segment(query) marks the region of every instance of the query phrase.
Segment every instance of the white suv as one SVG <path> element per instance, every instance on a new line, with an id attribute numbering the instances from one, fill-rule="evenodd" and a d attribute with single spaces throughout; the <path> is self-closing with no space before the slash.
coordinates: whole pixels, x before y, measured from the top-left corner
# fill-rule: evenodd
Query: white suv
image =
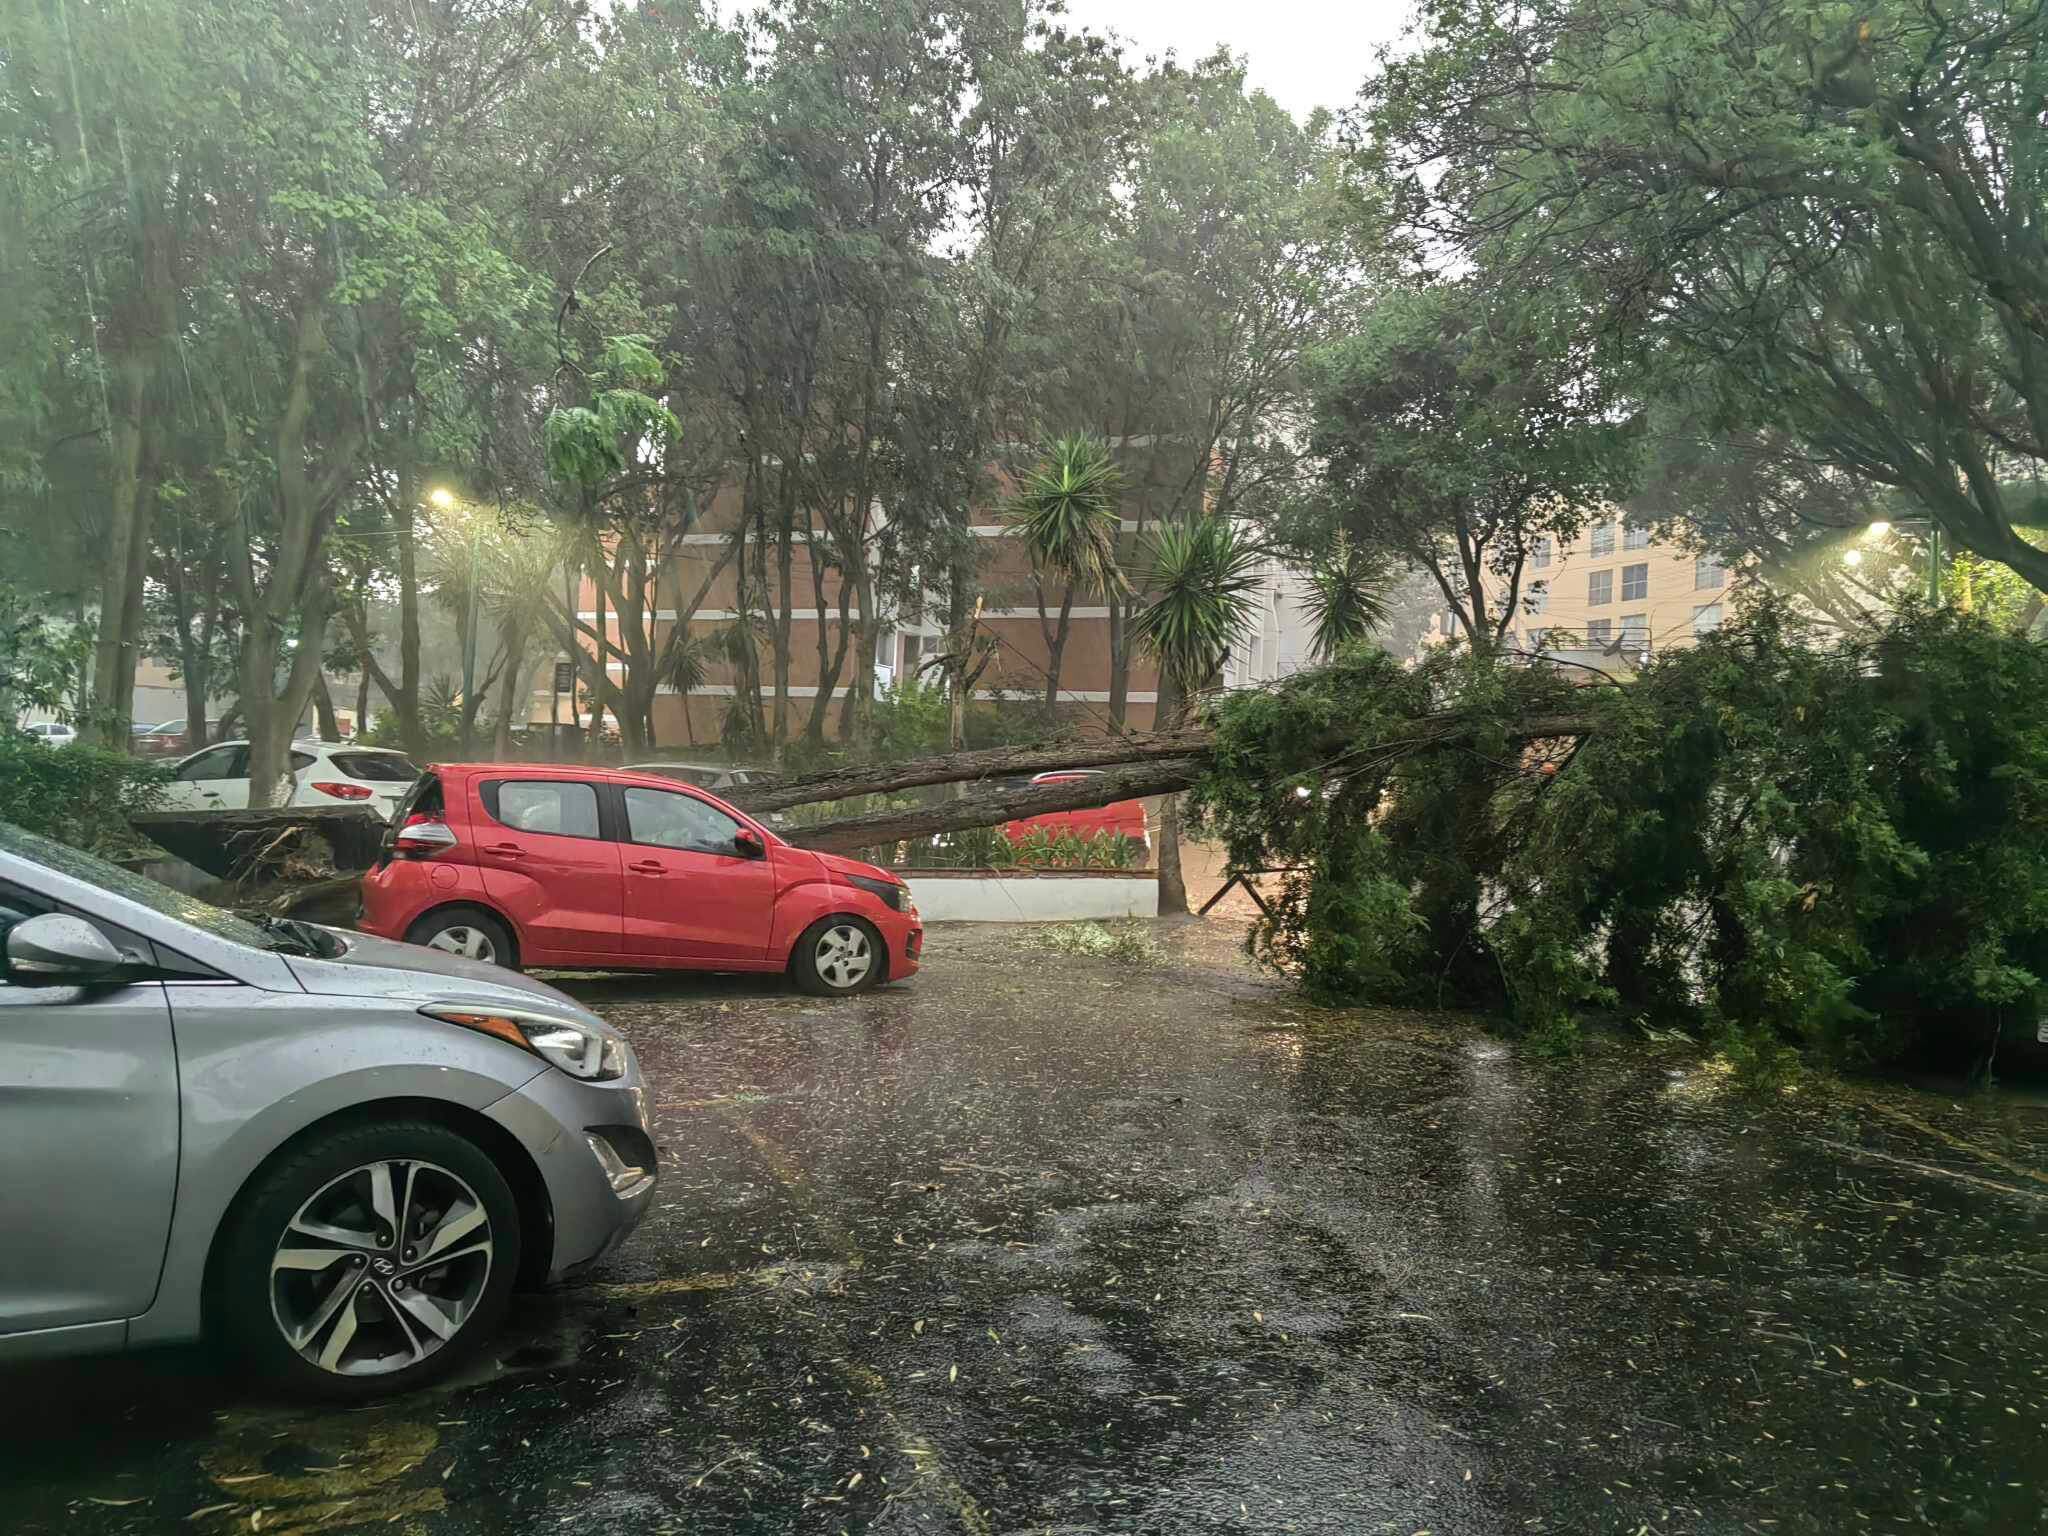
<path id="1" fill-rule="evenodd" d="M 79 737 L 75 727 L 69 724 L 54 722 L 38 722 L 21 726 L 23 731 L 46 745 L 55 747 L 73 745 Z"/>
<path id="2" fill-rule="evenodd" d="M 420 768 L 401 751 L 303 740 L 293 743 L 289 759 L 294 788 L 284 803 L 292 807 L 327 807 L 359 805 L 386 821 L 419 775 Z M 209 747 L 178 762 L 162 804 L 171 810 L 221 810 L 246 808 L 249 803 L 248 767 L 249 743 L 237 740 Z"/>

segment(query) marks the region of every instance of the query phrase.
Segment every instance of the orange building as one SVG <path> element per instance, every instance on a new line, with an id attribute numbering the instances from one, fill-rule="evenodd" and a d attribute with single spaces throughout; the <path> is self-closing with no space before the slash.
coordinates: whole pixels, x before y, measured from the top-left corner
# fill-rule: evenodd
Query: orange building
<path id="1" fill-rule="evenodd" d="M 993 511 L 978 510 L 972 531 L 983 543 L 980 625 L 997 646 L 975 689 L 978 701 L 1044 700 L 1062 586 L 1046 584 L 1043 615 L 1027 555 Z M 684 606 L 703 592 L 686 619 L 693 634 L 708 642 L 742 619 L 742 575 L 730 549 L 741 518 L 741 490 L 727 485 L 714 496 L 698 527 L 681 536 L 677 554 L 657 580 L 652 638 L 657 649 L 665 643 Z M 841 579 L 828 567 L 814 580 L 810 551 L 800 540 L 792 550 L 788 603 L 791 735 L 800 734 L 818 700 L 822 678 L 841 645 Z M 829 689 L 827 733 L 836 733 L 839 709 L 849 688 L 877 690 L 915 677 L 941 682 L 937 671 L 919 666 L 943 650 L 944 616 L 887 610 L 873 655 L 855 654 L 861 647 L 857 593 L 846 592 L 845 655 Z M 1057 709 L 1078 725 L 1110 728 L 1111 610 L 1101 595 L 1077 593 L 1061 658 Z M 665 682 L 657 692 L 653 723 L 661 746 L 718 743 L 731 701 L 742 689 L 734 663 L 716 656 L 706 663 L 704 678 L 684 695 Z M 1135 655 L 1130 663 L 1125 721 L 1134 730 L 1151 727 L 1158 680 L 1149 659 Z M 746 608 L 760 627 L 779 620 L 781 578 L 776 553 L 769 553 L 767 603 L 763 604 L 758 571 L 746 574 Z M 773 648 L 764 626 L 757 639 L 761 697 L 773 728 Z M 553 702 L 544 668 L 530 718 L 537 724 L 548 722 Z M 596 589 L 586 579 L 579 601 L 583 623 L 596 622 Z M 616 613 L 606 612 L 604 630 L 615 639 L 621 633 Z M 878 509 L 869 537 L 879 536 L 886 517 Z M 813 531 L 822 546 L 827 536 L 822 520 L 813 520 Z M 1127 537 L 1138 524 L 1126 518 Z"/>

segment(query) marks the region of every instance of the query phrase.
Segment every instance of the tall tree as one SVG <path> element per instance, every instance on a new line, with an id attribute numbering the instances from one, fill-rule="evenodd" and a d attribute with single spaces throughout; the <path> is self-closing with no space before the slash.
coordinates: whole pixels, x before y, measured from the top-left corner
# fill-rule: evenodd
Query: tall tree
<path id="1" fill-rule="evenodd" d="M 1359 331 L 1316 355 L 1313 449 L 1321 464 L 1324 495 L 1309 501 L 1310 516 L 1334 518 L 1337 529 L 1296 530 L 1295 540 L 1313 545 L 1340 529 L 1365 553 L 1427 571 L 1473 646 L 1496 648 L 1520 617 L 1538 541 L 1571 539 L 1594 509 L 1630 488 L 1635 465 L 1634 433 L 1616 411 L 1624 401 L 1591 349 L 1575 309 L 1495 286 L 1482 274 L 1462 280 L 1394 288 L 1382 293 Z"/>
<path id="2" fill-rule="evenodd" d="M 1618 333 L 1702 364 L 1729 419 L 1793 433 L 1817 459 L 1910 495 L 1959 544 L 2048 590 L 2048 547 L 2026 533 L 2009 486 L 2048 453 L 2048 248 L 2039 233 L 2048 130 L 2039 102 L 2048 15 L 2034 0 L 1996 0 L 1966 8 L 1889 0 L 1850 10 L 1818 0 L 1743 0 L 1703 7 L 1658 0 L 1535 0 L 1506 9 L 1490 0 L 1450 0 L 1430 7 L 1421 47 L 1388 53 L 1363 96 L 1373 162 L 1401 188 L 1408 225 L 1439 258 L 1445 246 L 1509 267 L 1530 290 L 1587 285 L 1607 307 Z"/>

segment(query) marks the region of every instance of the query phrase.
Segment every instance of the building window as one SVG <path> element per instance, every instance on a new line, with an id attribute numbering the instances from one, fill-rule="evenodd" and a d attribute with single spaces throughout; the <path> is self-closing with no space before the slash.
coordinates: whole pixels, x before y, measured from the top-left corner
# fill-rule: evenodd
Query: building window
<path id="1" fill-rule="evenodd" d="M 1587 601 L 1589 606 L 1609 604 L 1613 599 L 1613 570 L 1592 571 L 1588 575 L 1588 592 Z"/>
<path id="2" fill-rule="evenodd" d="M 1650 542 L 1650 530 L 1647 525 L 1630 523 L 1625 526 L 1624 535 L 1624 549 L 1629 550 L 1637 550 L 1648 549 Z"/>
<path id="3" fill-rule="evenodd" d="M 1458 629 L 1458 613 L 1456 609 L 1446 609 L 1442 615 L 1442 634 L 1447 637 L 1454 636 Z"/>
<path id="4" fill-rule="evenodd" d="M 1647 614 L 1636 614 L 1621 616 L 1621 641 L 1625 645 L 1647 648 L 1650 638 Z"/>
<path id="5" fill-rule="evenodd" d="M 1546 568 L 1550 565 L 1552 557 L 1552 540 L 1546 536 L 1537 538 L 1532 549 L 1531 562 L 1534 568 L 1541 569 Z"/>
<path id="6" fill-rule="evenodd" d="M 1532 616 L 1543 614 L 1547 607 L 1549 591 L 1547 582 L 1538 582 L 1531 585 L 1525 610 Z"/>
<path id="7" fill-rule="evenodd" d="M 1531 628 L 1529 639 L 1529 650 L 1539 652 L 1545 649 L 1550 632 L 1544 628 Z"/>
<path id="8" fill-rule="evenodd" d="M 1606 646 L 1612 640 L 1612 621 L 1607 619 L 1588 620 L 1586 633 L 1589 644 L 1600 646 Z"/>
<path id="9" fill-rule="evenodd" d="M 1692 624 L 1694 636 L 1701 636 L 1712 633 L 1720 627 L 1722 619 L 1722 605 L 1718 602 L 1694 607 Z"/>
<path id="10" fill-rule="evenodd" d="M 1593 528 L 1590 534 L 1590 555 L 1595 558 L 1613 554 L 1615 547 L 1615 531 L 1612 523 L 1604 523 Z"/>
<path id="11" fill-rule="evenodd" d="M 1623 566 L 1621 595 L 1624 600 L 1643 600 L 1647 598 L 1648 576 L 1648 563 Z"/>
<path id="12" fill-rule="evenodd" d="M 1697 557 L 1695 564 L 1695 590 L 1721 589 L 1725 581 L 1725 570 L 1716 557 L 1708 554 Z"/>

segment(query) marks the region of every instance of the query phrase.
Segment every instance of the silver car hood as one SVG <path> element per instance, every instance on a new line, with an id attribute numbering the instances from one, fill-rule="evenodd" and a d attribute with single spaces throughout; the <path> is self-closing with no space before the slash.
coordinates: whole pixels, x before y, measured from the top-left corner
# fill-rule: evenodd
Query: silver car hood
<path id="1" fill-rule="evenodd" d="M 539 1007 L 547 1012 L 602 1024 L 602 1020 L 555 987 L 515 971 L 420 946 L 337 929 L 325 929 L 346 947 L 340 956 L 330 959 L 284 956 L 305 991 L 318 995 L 377 996 L 416 1001 L 473 1001 L 504 1006 Z"/>

